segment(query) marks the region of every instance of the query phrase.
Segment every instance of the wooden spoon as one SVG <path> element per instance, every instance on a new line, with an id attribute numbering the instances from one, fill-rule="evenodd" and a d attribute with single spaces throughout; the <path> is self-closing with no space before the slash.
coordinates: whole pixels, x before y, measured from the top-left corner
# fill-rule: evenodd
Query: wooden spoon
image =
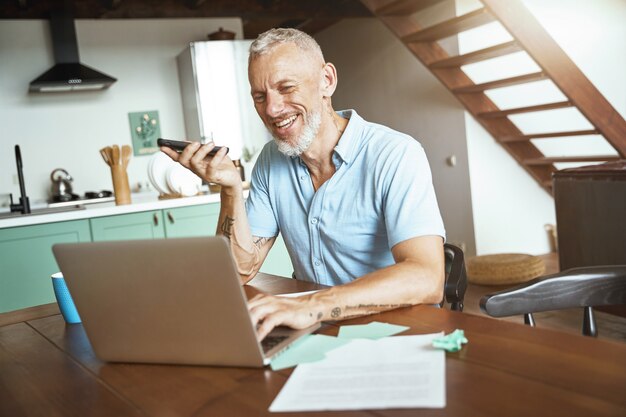
<path id="1" fill-rule="evenodd" d="M 128 165 L 132 155 L 132 150 L 131 146 L 127 145 L 123 145 L 122 148 L 122 162 L 124 169 L 126 169 Z"/>
<path id="2" fill-rule="evenodd" d="M 119 165 L 120 163 L 120 149 L 118 145 L 113 145 L 112 148 L 112 155 L 113 161 L 112 165 Z"/>
<path id="3" fill-rule="evenodd" d="M 103 159 L 107 165 L 110 165 L 110 162 L 108 157 L 108 153 L 106 147 L 101 149 L 99 151 Z"/>

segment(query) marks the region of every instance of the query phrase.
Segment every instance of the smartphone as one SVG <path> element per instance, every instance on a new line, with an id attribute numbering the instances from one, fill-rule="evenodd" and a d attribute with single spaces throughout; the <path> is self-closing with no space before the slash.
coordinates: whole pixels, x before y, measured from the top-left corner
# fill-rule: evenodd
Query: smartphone
<path id="1" fill-rule="evenodd" d="M 186 146 L 193 142 L 189 142 L 181 141 L 159 138 L 157 140 L 157 145 L 160 147 L 165 146 L 163 147 L 168 147 L 180 153 L 184 150 Z M 208 156 L 213 156 L 223 147 L 219 146 L 216 146 L 209 152 Z M 227 154 L 230 148 L 226 147 L 227 151 L 226 150 Z"/>

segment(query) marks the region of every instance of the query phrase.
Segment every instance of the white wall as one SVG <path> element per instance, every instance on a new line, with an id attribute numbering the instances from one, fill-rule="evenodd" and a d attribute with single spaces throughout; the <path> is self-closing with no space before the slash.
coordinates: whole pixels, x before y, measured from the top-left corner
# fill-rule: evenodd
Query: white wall
<path id="1" fill-rule="evenodd" d="M 468 255 L 475 252 L 464 120 L 462 106 L 379 20 L 371 18 L 345 20 L 317 34 L 316 38 L 321 45 L 326 60 L 336 64 L 338 71 L 338 88 L 333 98 L 333 105 L 336 109 L 355 108 L 366 120 L 384 124 L 415 137 L 425 149 L 432 171 L 433 179 L 449 242 L 465 243 Z M 446 165 L 446 157 L 456 155 L 458 164 L 455 168 Z"/>
<path id="2" fill-rule="evenodd" d="M 81 62 L 119 79 L 106 91 L 47 94 L 27 94 L 28 83 L 53 65 L 52 49 L 47 20 L 0 20 L 0 194 L 12 193 L 19 196 L 19 189 L 14 179 L 16 171 L 13 146 L 19 144 L 22 152 L 27 192 L 31 200 L 48 199 L 49 173 L 57 167 L 65 167 L 74 177 L 74 191 L 80 193 L 93 190 L 112 189 L 110 174 L 98 151 L 102 147 L 113 144 L 131 144 L 128 116 L 129 112 L 158 110 L 163 137 L 184 138 L 185 132 L 177 70 L 175 57 L 192 41 L 206 40 L 206 35 L 221 27 L 237 33 L 237 39 L 242 37 L 242 26 L 239 18 L 216 19 L 76 20 L 76 26 Z M 129 166 L 130 184 L 147 181 L 146 167 L 149 156 L 133 157 Z"/>
<path id="3" fill-rule="evenodd" d="M 479 254 L 499 252 L 523 252 L 536 254 L 549 252 L 549 245 L 544 228 L 545 223 L 555 223 L 554 200 L 513 160 L 473 118 L 466 113 L 466 121 L 473 208 L 477 250 Z M 596 0 L 592 2 L 564 0 L 523 0 L 533 14 L 591 81 L 622 115 L 626 115 L 626 24 L 626 3 L 622 0 Z M 591 128 L 588 122 L 577 111 L 557 110 L 538 114 L 517 115 L 511 118 L 523 132 L 530 133 Z M 510 87 L 493 91 L 490 96 L 499 107 L 508 108 L 563 100 L 562 95 L 549 81 L 529 86 Z M 616 152 L 599 136 L 536 140 L 535 145 L 548 156 L 607 154 Z M 488 62 L 467 66 L 463 68 L 474 81 L 479 82 L 532 71 L 533 61 L 521 54 L 513 57 L 495 59 Z M 507 40 L 507 36 L 496 23 L 487 27 L 466 32 L 459 37 L 459 51 L 464 53 Z M 474 0 L 457 0 L 458 13 L 462 14 L 476 7 Z M 558 164 L 559 169 L 567 166 Z"/>

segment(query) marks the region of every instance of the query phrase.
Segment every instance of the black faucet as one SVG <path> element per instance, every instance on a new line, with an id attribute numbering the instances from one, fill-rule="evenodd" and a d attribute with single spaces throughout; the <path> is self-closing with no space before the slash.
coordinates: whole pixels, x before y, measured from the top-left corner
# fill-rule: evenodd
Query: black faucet
<path id="1" fill-rule="evenodd" d="M 29 200 L 26 194 L 24 182 L 23 170 L 21 154 L 19 145 L 15 145 L 15 153 L 18 176 L 21 196 L 19 204 L 13 204 L 12 193 L 10 196 L 11 201 L 10 208 L 10 212 L 20 212 L 23 214 L 27 214 L 31 213 L 30 205 Z"/>

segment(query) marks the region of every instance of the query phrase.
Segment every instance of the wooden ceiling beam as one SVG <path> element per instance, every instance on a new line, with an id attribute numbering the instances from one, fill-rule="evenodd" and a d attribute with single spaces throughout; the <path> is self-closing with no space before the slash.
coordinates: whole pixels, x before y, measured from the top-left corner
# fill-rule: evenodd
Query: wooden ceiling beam
<path id="1" fill-rule="evenodd" d="M 283 0 L 279 1 L 251 0 L 122 0 L 75 0 L 66 2 L 73 8 L 75 18 L 104 19 L 133 18 L 241 17 L 248 20 L 278 18 L 283 20 L 294 19 L 306 20 L 311 18 L 338 19 L 353 17 L 372 17 L 371 12 L 358 0 Z M 0 19 L 46 19 L 50 10 L 66 3 L 59 0 L 53 1 L 10 1 L 0 2 Z"/>

